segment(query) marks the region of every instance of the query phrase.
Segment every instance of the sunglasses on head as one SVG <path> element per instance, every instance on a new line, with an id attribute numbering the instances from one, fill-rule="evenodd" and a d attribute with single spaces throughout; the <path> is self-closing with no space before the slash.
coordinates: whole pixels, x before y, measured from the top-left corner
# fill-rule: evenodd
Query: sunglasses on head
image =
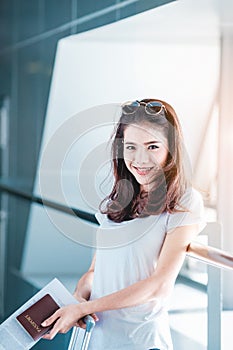
<path id="1" fill-rule="evenodd" d="M 132 114 L 136 112 L 139 108 L 140 106 L 144 106 L 145 108 L 146 113 L 152 115 L 157 115 L 161 113 L 164 109 L 166 113 L 167 112 L 165 106 L 159 101 L 153 101 L 145 102 L 136 100 L 132 102 L 130 101 L 123 104 L 122 105 L 122 113 L 125 114 Z"/>

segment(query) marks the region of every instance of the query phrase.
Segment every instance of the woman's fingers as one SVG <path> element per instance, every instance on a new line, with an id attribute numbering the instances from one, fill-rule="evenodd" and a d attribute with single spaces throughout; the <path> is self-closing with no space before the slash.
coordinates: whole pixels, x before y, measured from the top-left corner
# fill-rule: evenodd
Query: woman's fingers
<path id="1" fill-rule="evenodd" d="M 81 328 L 86 329 L 86 323 L 85 323 L 83 318 L 77 321 L 77 326 Z M 99 319 L 96 314 L 92 314 L 90 315 L 94 320 L 96 323 Z"/>
<path id="2" fill-rule="evenodd" d="M 52 340 L 57 334 L 58 333 L 65 333 L 69 331 L 71 327 L 78 323 L 75 323 L 71 324 L 67 322 L 68 321 L 62 319 L 62 317 L 58 319 L 51 330 L 46 334 L 42 337 L 45 339 L 47 339 Z"/>
<path id="3" fill-rule="evenodd" d="M 90 315 L 94 320 L 95 322 L 99 321 L 99 320 L 98 316 L 94 313 Z"/>
<path id="4" fill-rule="evenodd" d="M 45 320 L 41 323 L 42 327 L 50 326 L 52 324 L 60 317 L 60 310 L 57 310 L 54 314 Z"/>
<path id="5" fill-rule="evenodd" d="M 82 320 L 84 319 L 81 319 L 77 322 L 77 326 L 83 329 L 86 329 L 86 325 L 84 321 Z"/>
<path id="6" fill-rule="evenodd" d="M 59 333 L 64 333 L 66 332 L 62 332 L 61 329 L 59 322 L 60 321 L 57 321 L 54 326 L 49 332 L 49 333 L 46 334 L 42 337 L 45 339 L 52 340 L 57 334 L 57 333 L 61 332 Z"/>

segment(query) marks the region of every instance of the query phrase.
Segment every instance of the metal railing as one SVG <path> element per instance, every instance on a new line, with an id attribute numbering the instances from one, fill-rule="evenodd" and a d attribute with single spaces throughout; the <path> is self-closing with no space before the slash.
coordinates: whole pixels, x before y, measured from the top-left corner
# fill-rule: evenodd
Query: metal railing
<path id="1" fill-rule="evenodd" d="M 211 246 L 206 245 L 195 242 L 193 242 L 188 246 L 187 251 L 187 256 L 197 259 L 203 262 L 216 267 L 221 268 L 229 269 L 233 271 L 233 255 L 230 254 L 220 249 L 215 248 Z"/>
<path id="2" fill-rule="evenodd" d="M 207 346 L 207 350 L 217 350 L 221 349 L 221 327 L 222 305 L 222 294 L 221 277 L 223 269 L 232 270 L 233 272 L 233 255 L 225 251 L 221 250 L 221 237 L 222 229 L 221 224 L 214 222 L 207 224 L 206 228 L 202 231 L 201 235 L 207 235 L 209 245 L 204 245 L 193 241 L 187 248 L 187 256 L 198 260 L 208 265 L 207 271 L 208 275 L 207 294 L 208 305 L 207 314 L 207 331 L 208 335 Z"/>

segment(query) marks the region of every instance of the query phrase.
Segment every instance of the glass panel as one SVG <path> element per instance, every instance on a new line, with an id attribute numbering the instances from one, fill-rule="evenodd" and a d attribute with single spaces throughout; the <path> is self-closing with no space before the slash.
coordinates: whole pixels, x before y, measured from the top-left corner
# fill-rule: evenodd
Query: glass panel
<path id="1" fill-rule="evenodd" d="M 13 40 L 13 25 L 14 5 L 14 0 L 2 0 L 0 3 L 0 50 L 11 45 Z"/>
<path id="2" fill-rule="evenodd" d="M 16 29 L 15 33 L 16 41 L 19 41 L 24 40 L 30 37 L 32 37 L 40 33 L 41 33 L 42 27 L 41 29 L 40 14 L 40 0 L 36 0 L 32 2 L 28 0 L 23 0 L 25 1 L 14 1 L 15 13 Z"/>
<path id="3" fill-rule="evenodd" d="M 88 0 L 81 2 L 80 2 L 77 0 L 77 16 L 80 17 L 90 14 L 94 13 L 95 11 L 99 11 L 116 3 L 116 0 L 104 0 L 93 2 L 92 0 Z"/>
<path id="4" fill-rule="evenodd" d="M 21 266 L 20 270 L 23 276 L 31 283 L 35 286 L 41 287 L 55 277 L 59 278 L 72 292 L 80 276 L 87 271 L 91 262 L 92 256 L 91 248 L 78 244 L 79 238 L 81 234 L 86 235 L 88 230 L 94 233 L 96 229 L 96 225 L 87 223 L 87 224 L 75 217 L 77 230 L 72 232 L 74 237 L 67 237 L 68 231 L 71 224 L 71 216 L 67 214 L 59 212 L 51 208 L 49 216 L 44 207 L 37 204 L 32 204 L 29 217 L 24 247 Z M 57 220 L 55 224 L 51 220 L 52 215 Z M 58 221 L 63 223 L 61 227 L 57 226 Z M 67 232 L 61 230 L 66 228 Z"/>
<path id="5" fill-rule="evenodd" d="M 41 0 L 40 4 L 42 8 L 41 12 L 42 12 L 41 16 L 43 23 L 43 30 L 46 31 L 57 27 L 70 21 L 71 19 L 71 14 L 72 2 L 75 0 L 60 1 L 58 4 L 57 0 L 49 0 L 51 1 Z"/>

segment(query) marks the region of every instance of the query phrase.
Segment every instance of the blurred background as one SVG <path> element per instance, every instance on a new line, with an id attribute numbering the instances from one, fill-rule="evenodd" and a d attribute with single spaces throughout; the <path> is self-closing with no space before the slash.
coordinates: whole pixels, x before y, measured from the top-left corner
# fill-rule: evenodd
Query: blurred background
<path id="1" fill-rule="evenodd" d="M 94 214 L 98 209 L 98 203 L 108 190 L 102 188 L 102 183 L 109 171 L 107 146 L 121 102 L 149 97 L 164 99 L 174 107 L 181 121 L 194 186 L 202 193 L 205 205 L 206 219 L 210 223 L 198 240 L 203 243 L 217 246 L 233 253 L 233 143 L 232 139 L 233 123 L 233 74 L 232 70 L 233 54 L 233 3 L 229 0 L 182 0 L 178 1 L 136 0 L 34 0 L 0 0 L 0 264 L 0 322 L 54 277 L 58 277 L 72 293 L 80 276 L 88 269 L 93 253 L 92 241 L 97 225 Z M 231 339 L 229 326 L 233 318 L 233 276 L 231 271 L 222 273 L 216 268 L 209 268 L 201 262 L 187 258 L 177 280 L 170 311 L 174 349 L 207 350 L 229 349 Z M 34 349 L 62 349 L 68 345 L 70 334 L 57 336 L 53 342 L 40 341 Z"/>

